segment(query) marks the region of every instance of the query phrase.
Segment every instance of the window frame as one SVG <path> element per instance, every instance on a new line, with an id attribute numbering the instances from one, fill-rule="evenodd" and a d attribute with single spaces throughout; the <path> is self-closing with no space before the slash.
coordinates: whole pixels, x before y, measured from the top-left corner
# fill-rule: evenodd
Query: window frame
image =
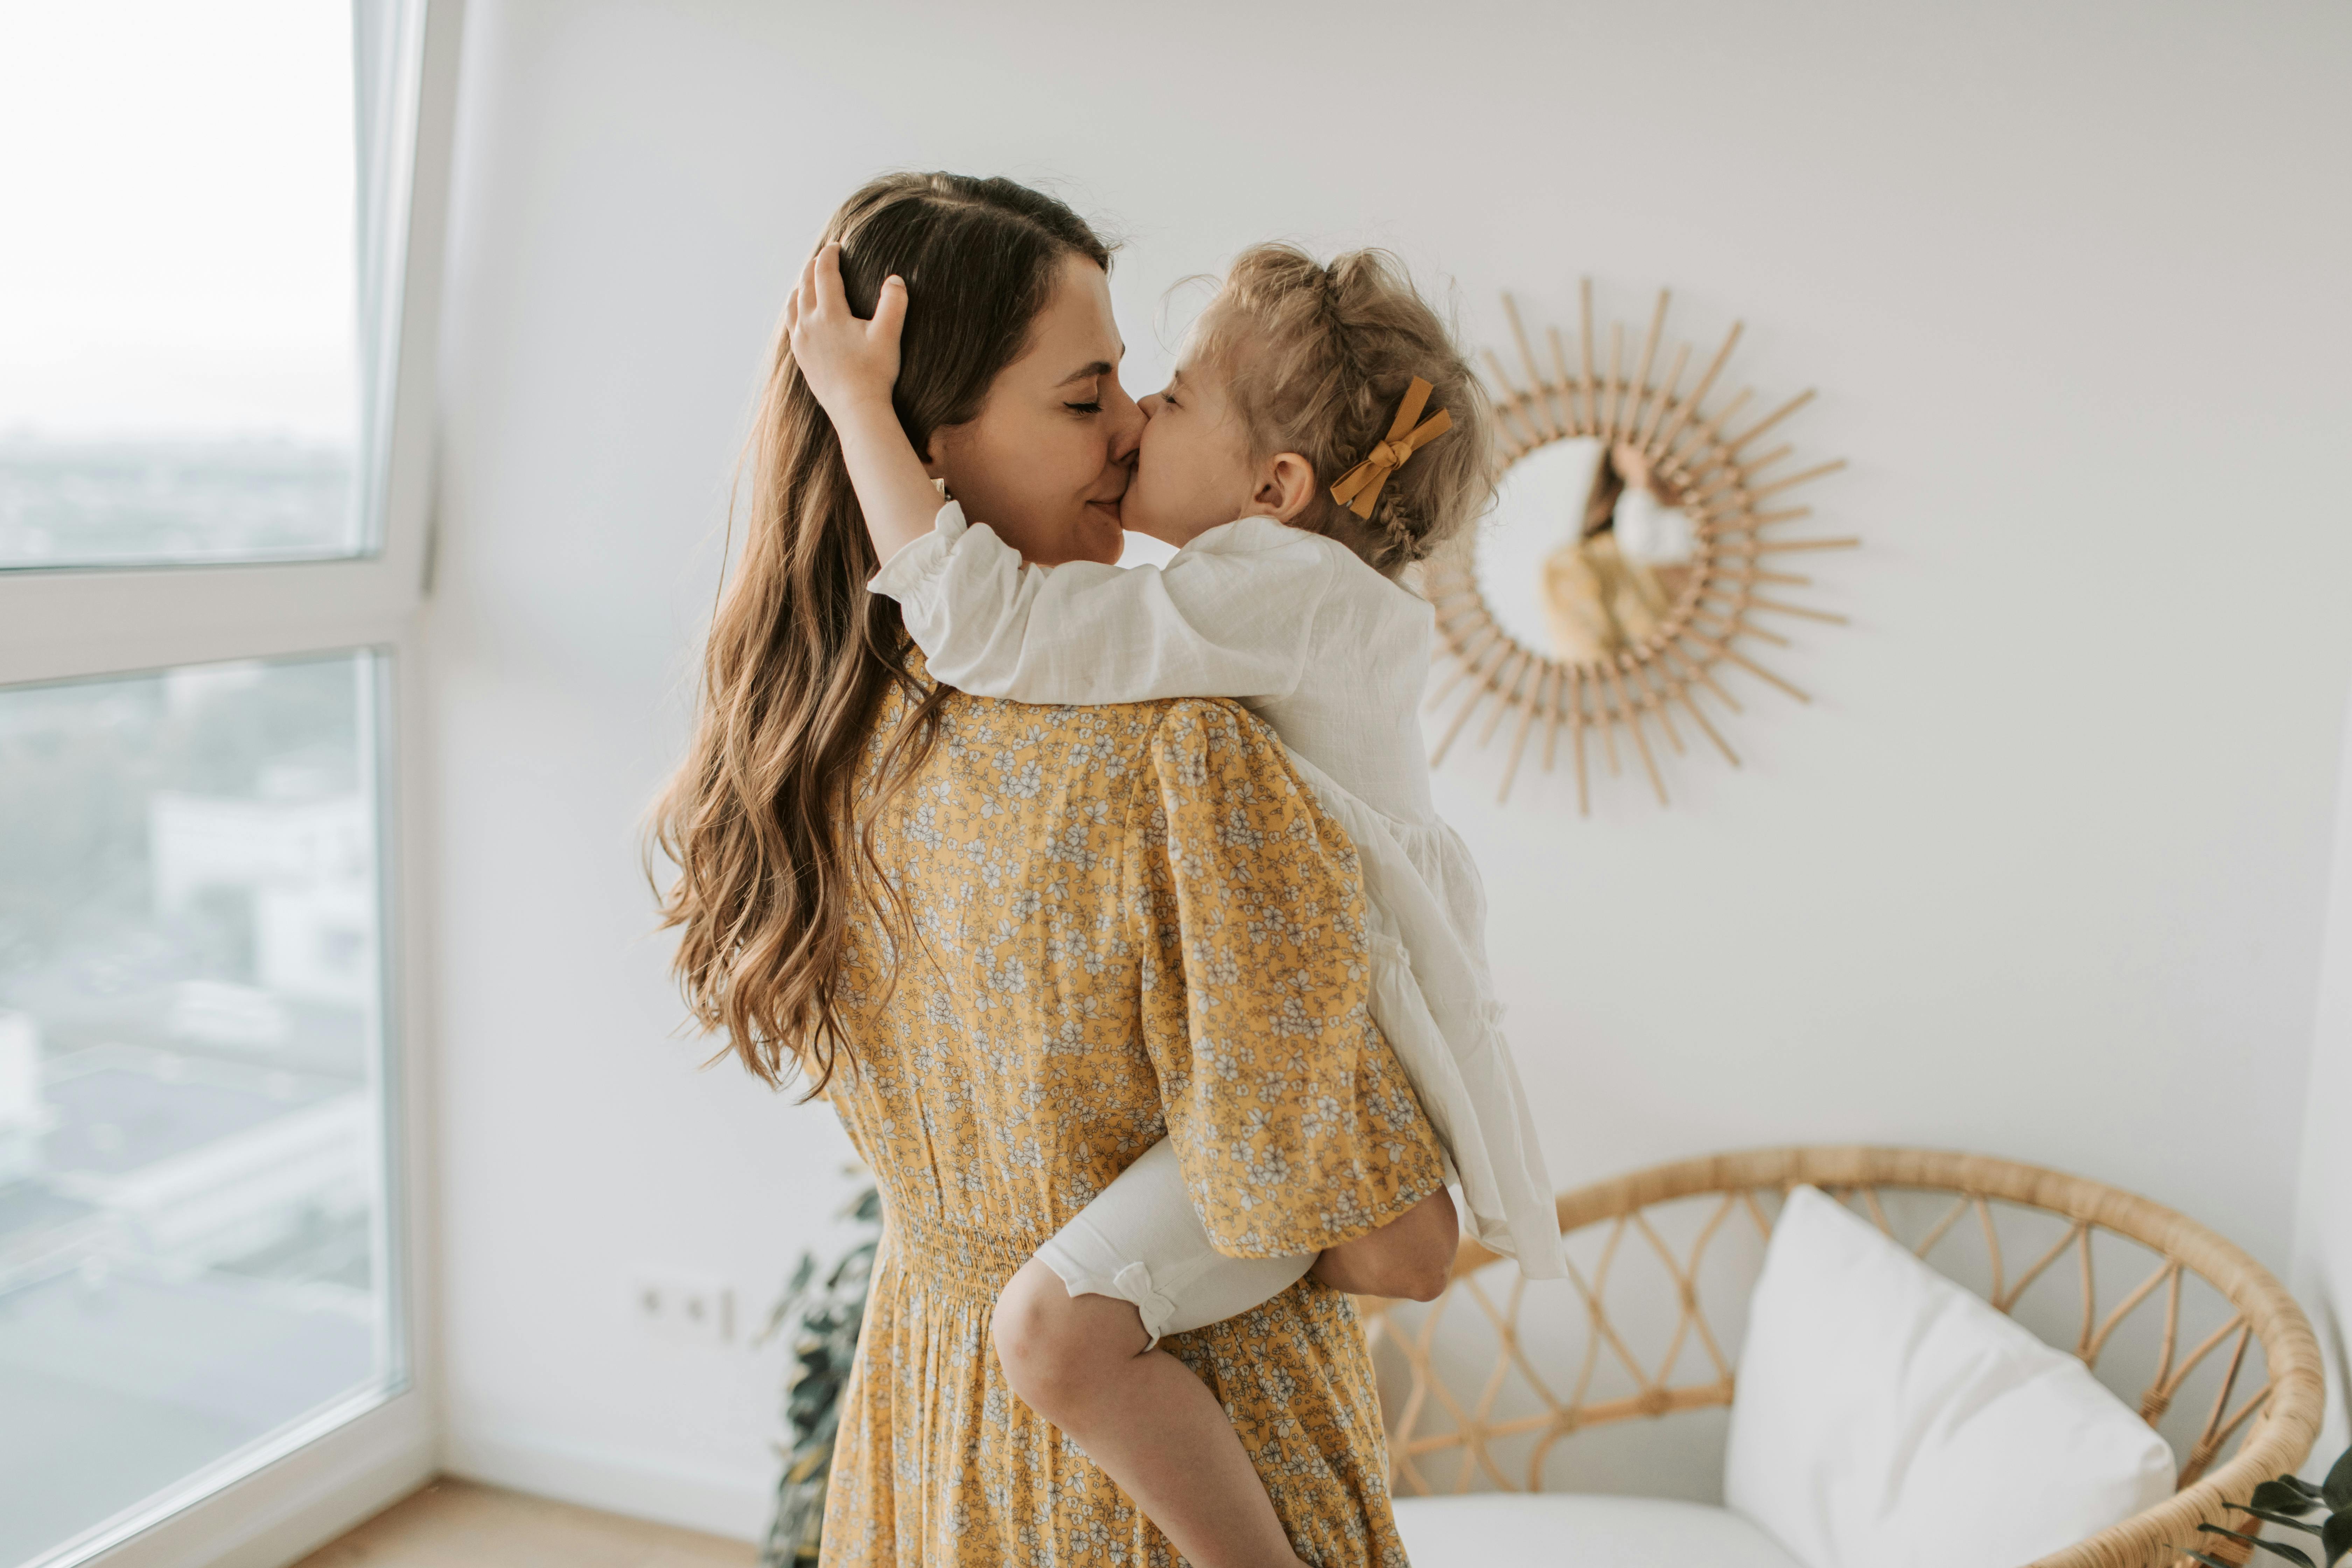
<path id="1" fill-rule="evenodd" d="M 95 565 L 0 571 L 0 686 L 121 675 L 207 662 L 364 651 L 378 655 L 377 790 L 384 1000 L 381 1050 L 393 1375 L 385 1386 L 360 1393 L 268 1441 L 194 1474 L 122 1519 L 34 1560 L 37 1567 L 278 1568 L 425 1481 L 437 1467 L 440 1442 L 432 1194 L 425 910 L 429 907 L 425 692 L 420 620 L 432 560 L 436 350 L 464 0 L 353 0 L 354 66 L 362 141 L 362 360 L 366 381 L 358 463 L 364 554 L 261 563 Z"/>
<path id="2" fill-rule="evenodd" d="M 370 123 L 359 230 L 383 242 L 360 256 L 362 420 L 356 459 L 362 528 L 359 553 L 315 559 L 14 566 L 0 573 L 0 685 L 389 641 L 418 608 L 429 572 L 433 476 L 434 370 L 461 0 L 352 0 L 360 104 Z"/>

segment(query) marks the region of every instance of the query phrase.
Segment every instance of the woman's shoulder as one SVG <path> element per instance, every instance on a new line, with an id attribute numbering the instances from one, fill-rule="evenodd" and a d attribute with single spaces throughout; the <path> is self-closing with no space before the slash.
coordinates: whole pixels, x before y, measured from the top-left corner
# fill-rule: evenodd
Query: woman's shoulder
<path id="1" fill-rule="evenodd" d="M 1294 797 L 1305 790 L 1274 731 L 1260 718 L 1232 699 L 1184 697 L 1126 703 L 1055 705 L 1031 704 L 934 688 L 939 700 L 926 704 L 933 732 L 912 756 L 912 769 L 892 795 L 915 810 L 888 812 L 882 823 L 890 834 L 928 832 L 921 808 L 1003 819 L 1060 842 L 1066 831 L 1150 834 L 1153 809 L 1219 817 L 1237 805 Z M 866 744 L 857 789 L 868 796 L 890 779 L 918 704 L 898 691 L 886 700 Z"/>
<path id="2" fill-rule="evenodd" d="M 1155 734 L 1211 737 L 1222 742 L 1247 742 L 1280 751 L 1282 742 L 1266 722 L 1238 700 L 1226 697 L 1183 696 L 1126 705 L 1148 715 Z"/>
<path id="3" fill-rule="evenodd" d="M 981 742 L 1037 754 L 1068 752 L 1073 767 L 1126 772 L 1118 763 L 1139 760 L 1151 752 L 1189 753 L 1231 751 L 1281 759 L 1283 744 L 1271 727 L 1235 698 L 1183 695 L 1121 703 L 1034 704 L 1001 698 L 981 697 L 950 689 L 938 713 L 959 742 Z"/>
<path id="4" fill-rule="evenodd" d="M 1307 795 L 1308 790 L 1279 733 L 1261 717 L 1234 699 L 1181 697 L 1133 705 L 1148 724 L 1138 771 L 1148 792 L 1158 794 L 1164 802 L 1207 805 Z"/>
<path id="5" fill-rule="evenodd" d="M 1156 770 L 1182 778 L 1201 777 L 1209 760 L 1295 788 L 1298 782 L 1281 737 L 1265 720 L 1237 700 L 1229 697 L 1178 696 L 1120 703 L 1036 704 L 975 695 L 950 688 L 935 711 L 950 754 L 968 747 L 983 748 L 990 755 L 1021 754 L 1025 765 L 1105 775 L 1105 780 L 1140 780 Z M 897 728 L 913 713 L 913 692 L 938 687 L 923 653 L 908 640 L 900 647 L 904 671 L 912 679 L 887 692 L 869 740 L 869 766 L 886 758 Z"/>

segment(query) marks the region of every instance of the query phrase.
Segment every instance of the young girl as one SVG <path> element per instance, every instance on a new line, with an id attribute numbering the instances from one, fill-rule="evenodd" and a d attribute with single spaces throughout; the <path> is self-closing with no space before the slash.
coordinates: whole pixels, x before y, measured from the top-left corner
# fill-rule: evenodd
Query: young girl
<path id="1" fill-rule="evenodd" d="M 1387 258 L 1361 250 L 1323 267 L 1293 248 L 1267 245 L 1244 254 L 1196 327 L 1167 390 L 1143 401 L 1150 416 L 1119 521 L 1181 548 L 1166 568 L 1029 564 L 934 487 L 929 458 L 909 445 L 891 404 L 907 290 L 891 278 L 869 322 L 850 313 L 833 246 L 813 258 L 786 312 L 793 355 L 835 430 L 882 566 L 870 587 L 897 600 L 934 679 L 971 694 L 1048 704 L 1129 702 L 1178 696 L 1235 697 L 1281 734 L 1300 773 L 1355 844 L 1363 868 L 1372 1015 L 1405 1068 L 1449 1155 L 1470 1234 L 1540 1279 L 1562 1274 L 1555 1209 L 1523 1094 L 1500 1032 L 1483 952 L 1483 891 L 1465 845 L 1433 813 L 1416 709 L 1426 676 L 1433 612 L 1394 576 L 1471 521 L 1493 492 L 1491 414 L 1444 324 Z M 1202 1568 L 1294 1561 L 1265 1495 L 1231 1496 L 1207 1465 L 1192 1475 L 1139 1474 L 1120 1439 L 1139 1424 L 1230 1430 L 1213 1398 L 1143 1401 L 1124 1371 L 1169 1334 L 1222 1320 L 1266 1301 L 1308 1272 L 1343 1289 L 1353 1279 L 1344 1246 L 1315 1258 L 1241 1259 L 1213 1251 L 1165 1142 L 1142 1155 L 1022 1268 L 999 1300 L 994 1335 L 1009 1382 L 1134 1496 L 1157 1498 L 1152 1519 Z M 1067 406 L 1081 420 L 1106 363 L 1080 373 Z M 1195 1531 L 1190 1521 L 1255 1521 L 1253 1531 Z"/>

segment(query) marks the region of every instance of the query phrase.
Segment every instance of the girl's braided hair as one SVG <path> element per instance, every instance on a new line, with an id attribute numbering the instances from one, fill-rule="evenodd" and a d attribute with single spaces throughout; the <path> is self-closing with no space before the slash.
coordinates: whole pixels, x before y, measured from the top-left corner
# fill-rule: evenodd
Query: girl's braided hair
<path id="1" fill-rule="evenodd" d="M 1325 266 L 1293 246 L 1268 243 L 1242 253 L 1201 321 L 1195 352 L 1223 370 L 1251 441 L 1253 459 L 1294 451 L 1314 465 L 1318 489 L 1294 525 L 1339 539 L 1387 575 L 1426 557 L 1485 510 L 1493 499 L 1497 468 L 1492 407 L 1443 319 L 1422 299 L 1399 258 L 1378 249 L 1351 250 Z M 1433 384 L 1426 412 L 1448 411 L 1453 426 L 1390 474 L 1368 519 L 1360 519 L 1331 498 L 1329 487 L 1382 441 L 1414 376 Z"/>

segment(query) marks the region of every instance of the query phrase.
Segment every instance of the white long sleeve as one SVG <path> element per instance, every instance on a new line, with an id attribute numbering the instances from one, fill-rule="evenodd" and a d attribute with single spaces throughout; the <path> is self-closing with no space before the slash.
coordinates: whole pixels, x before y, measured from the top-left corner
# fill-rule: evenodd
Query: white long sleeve
<path id="1" fill-rule="evenodd" d="M 932 533 L 898 552 L 871 580 L 871 589 L 898 601 L 907 627 L 939 680 L 970 694 L 1035 703 L 1132 702 L 1182 696 L 1276 699 L 1297 689 L 1307 668 L 1317 613 L 1338 574 L 1325 542 L 1267 519 L 1245 519 L 1211 531 L 1179 552 L 1166 566 L 1124 569 L 1088 562 L 1031 568 L 986 525 L 968 525 L 958 504 L 942 507 Z"/>

